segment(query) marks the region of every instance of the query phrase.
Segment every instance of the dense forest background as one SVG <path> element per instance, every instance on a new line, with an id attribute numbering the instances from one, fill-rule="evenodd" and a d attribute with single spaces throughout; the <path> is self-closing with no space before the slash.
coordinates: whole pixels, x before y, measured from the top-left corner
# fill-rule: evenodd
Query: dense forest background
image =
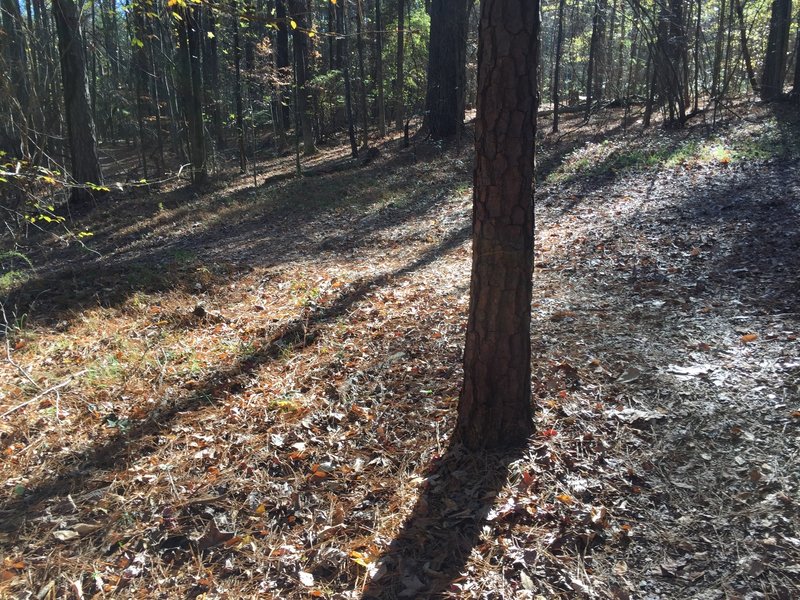
<path id="1" fill-rule="evenodd" d="M 104 191 L 104 171 L 127 183 L 156 180 L 185 167 L 195 182 L 203 181 L 234 159 L 242 171 L 256 171 L 257 158 L 294 151 L 309 155 L 347 132 L 354 157 L 389 130 L 422 130 L 435 139 L 459 137 L 465 110 L 476 105 L 477 7 L 471 2 L 387 0 L 216 2 L 208 1 L 54 2 L 5 0 L 2 11 L 3 34 L 0 145 L 5 157 L 4 195 L 17 188 L 18 209 L 37 219 L 46 190 L 24 196 L 30 185 L 43 182 L 67 186 L 75 198 Z M 601 106 L 625 107 L 623 127 L 634 122 L 680 126 L 699 115 L 711 124 L 731 110 L 731 101 L 753 94 L 767 101 L 783 98 L 787 81 L 798 91 L 797 20 L 789 1 L 741 0 L 648 2 L 615 0 L 542 2 L 539 85 L 542 110 L 552 110 L 554 132 L 563 111 L 582 111 L 587 119 Z M 136 148 L 136 162 L 113 164 L 119 147 Z"/>

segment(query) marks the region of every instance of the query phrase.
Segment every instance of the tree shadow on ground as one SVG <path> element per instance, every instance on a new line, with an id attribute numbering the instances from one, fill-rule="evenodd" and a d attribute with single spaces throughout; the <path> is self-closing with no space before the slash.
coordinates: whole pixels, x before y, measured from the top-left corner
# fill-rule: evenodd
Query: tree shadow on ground
<path id="1" fill-rule="evenodd" d="M 522 457 L 524 449 L 502 453 L 472 453 L 453 441 L 446 451 L 427 471 L 416 504 L 399 532 L 377 562 L 377 572 L 362 593 L 362 600 L 374 600 L 384 598 L 435 598 L 448 591 L 458 594 L 458 581 L 472 552 L 479 544 L 486 518 L 493 506 L 496 497 L 506 482 L 510 464 Z"/>
<path id="2" fill-rule="evenodd" d="M 372 163 L 311 177 L 247 186 L 228 192 L 226 178 L 210 185 L 204 197 L 197 197 L 191 187 L 124 200 L 86 215 L 82 222 L 91 230 L 94 218 L 98 220 L 91 243 L 95 254 L 80 248 L 51 249 L 48 254 L 31 254 L 40 271 L 15 287 L 3 304 L 18 315 L 27 313 L 28 322 L 54 323 L 71 319 L 76 312 L 94 306 L 115 307 L 137 292 L 154 293 L 173 289 L 195 294 L 192 271 L 214 263 L 273 267 L 288 262 L 344 252 L 366 245 L 402 243 L 404 239 L 386 240 L 383 233 L 435 210 L 441 199 L 462 184 L 467 170 L 453 174 L 443 169 L 422 185 L 421 180 L 432 175 L 428 170 L 417 181 L 412 177 L 401 177 L 415 160 L 407 153 Z M 221 268 L 220 279 L 230 277 L 230 269 Z M 318 167 L 324 170 L 329 162 L 337 165 L 341 159 L 334 158 Z M 382 182 L 393 177 L 390 189 Z M 328 224 L 342 220 L 335 229 Z"/>
<path id="3" fill-rule="evenodd" d="M 150 454 L 158 448 L 158 435 L 169 429 L 174 420 L 182 413 L 197 411 L 228 393 L 235 393 L 245 387 L 248 379 L 259 367 L 292 353 L 296 353 L 311 345 L 318 337 L 323 327 L 345 314 L 371 291 L 389 284 L 393 279 L 407 275 L 432 263 L 446 253 L 458 247 L 469 237 L 470 227 L 463 227 L 452 231 L 439 242 L 403 267 L 390 272 L 354 282 L 329 304 L 312 310 L 287 322 L 257 346 L 256 350 L 242 357 L 229 367 L 214 372 L 192 386 L 190 391 L 164 408 L 154 410 L 124 433 L 119 433 L 109 441 L 64 458 L 62 471 L 32 485 L 21 499 L 9 501 L 6 509 L 0 511 L 0 530 L 11 532 L 18 531 L 47 500 L 78 491 L 87 492 L 87 484 L 103 470 L 124 471 L 129 464 Z"/>

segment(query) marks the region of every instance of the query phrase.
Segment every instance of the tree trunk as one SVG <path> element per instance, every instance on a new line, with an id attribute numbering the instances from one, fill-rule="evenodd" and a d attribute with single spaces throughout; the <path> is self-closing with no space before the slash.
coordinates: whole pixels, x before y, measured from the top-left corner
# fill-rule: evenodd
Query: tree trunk
<path id="1" fill-rule="evenodd" d="M 734 0 L 738 19 L 740 38 L 741 48 L 749 83 L 754 94 L 759 94 L 758 83 L 753 65 L 748 43 L 744 18 L 743 8 L 741 0 Z"/>
<path id="2" fill-rule="evenodd" d="M 768 39 L 760 92 L 761 100 L 769 100 L 782 94 L 785 75 L 791 14 L 791 0 L 773 0 Z"/>
<path id="3" fill-rule="evenodd" d="M 539 0 L 482 0 L 480 21 L 476 134 L 476 165 L 474 175 L 473 254 L 469 316 L 464 354 L 464 382 L 458 406 L 457 437 L 471 449 L 505 447 L 523 444 L 532 432 L 530 325 L 532 285 L 534 217 L 532 197 L 537 101 L 536 75 L 538 67 Z"/>
<path id="4" fill-rule="evenodd" d="M 191 4 L 182 8 L 182 19 L 178 21 L 179 61 L 181 66 L 182 102 L 188 128 L 188 136 L 189 158 L 191 165 L 192 183 L 199 184 L 205 182 L 207 178 L 206 154 L 202 112 L 202 73 L 200 61 L 200 6 Z"/>
<path id="5" fill-rule="evenodd" d="M 297 25 L 292 34 L 296 77 L 298 114 L 297 118 L 302 131 L 303 145 L 303 151 L 305 155 L 315 154 L 317 150 L 314 143 L 313 124 L 313 105 L 310 88 L 308 83 L 310 78 L 310 57 L 308 32 L 308 21 L 305 3 L 301 0 L 292 0 L 290 7 L 293 18 Z"/>
<path id="6" fill-rule="evenodd" d="M 223 125 L 221 94 L 219 72 L 219 55 L 216 31 L 216 18 L 212 6 L 208 5 L 203 8 L 204 28 L 207 34 L 202 37 L 203 55 L 203 65 L 204 99 L 210 123 L 210 127 L 219 150 L 226 148 L 225 131 Z"/>
<path id="7" fill-rule="evenodd" d="M 590 116 L 593 102 L 593 97 L 595 88 L 594 81 L 598 51 L 600 19 L 600 0 L 594 0 L 594 9 L 592 21 L 592 31 L 591 35 L 586 75 L 586 97 L 585 118 L 587 122 Z"/>
<path id="8" fill-rule="evenodd" d="M 560 76 L 563 41 L 563 17 L 565 8 L 566 0 L 559 0 L 558 10 L 556 42 L 554 71 L 552 85 L 553 121 L 552 132 L 557 133 L 559 129 L 559 96 Z"/>
<path id="9" fill-rule="evenodd" d="M 25 26 L 23 22 L 19 4 L 16 0 L 1 0 L 0 9 L 2 13 L 3 36 L 2 51 L 4 60 L 11 82 L 13 94 L 17 104 L 14 109 L 4 108 L 9 113 L 2 118 L 7 122 L 7 130 L 5 134 L 21 152 L 20 158 L 27 158 L 29 154 L 27 150 L 28 125 L 30 92 L 25 39 Z"/>
<path id="10" fill-rule="evenodd" d="M 357 51 L 359 72 L 359 85 L 362 120 L 362 148 L 366 149 L 369 143 L 368 136 L 368 102 L 367 98 L 364 56 L 363 21 L 363 15 L 362 0 L 356 0 Z"/>
<path id="11" fill-rule="evenodd" d="M 237 144 L 239 160 L 240 173 L 246 173 L 247 161 L 245 149 L 245 136 L 243 114 L 243 102 L 241 84 L 241 63 L 242 55 L 240 29 L 240 19 L 237 0 L 233 0 L 231 6 L 233 13 L 233 49 L 234 71 L 234 95 L 235 99 Z"/>
<path id="12" fill-rule="evenodd" d="M 432 0 L 427 85 L 425 126 L 433 139 L 445 139 L 457 136 L 463 126 L 466 82 L 466 49 L 468 5 L 467 0 Z"/>
<path id="13" fill-rule="evenodd" d="M 339 11 L 342 37 L 341 58 L 341 65 L 344 83 L 345 103 L 345 108 L 348 130 L 348 135 L 351 147 L 351 153 L 354 158 L 358 157 L 358 147 L 355 132 L 355 126 L 352 105 L 352 95 L 349 62 L 350 64 L 350 53 L 347 32 L 347 16 L 348 0 L 340 0 L 341 4 L 340 13 Z"/>
<path id="14" fill-rule="evenodd" d="M 102 185 L 103 179 L 96 148 L 95 128 L 91 111 L 79 10 L 73 0 L 53 0 L 54 19 L 57 29 L 69 150 L 72 168 L 72 177 L 79 185 L 88 184 Z M 71 202 L 81 202 L 89 199 L 94 195 L 91 190 L 76 186 L 71 193 Z"/>
<path id="15" fill-rule="evenodd" d="M 394 95 L 395 109 L 395 129 L 402 132 L 404 121 L 404 50 L 404 4 L 405 0 L 398 0 L 397 7 L 397 42 L 396 65 L 396 75 Z"/>
<path id="16" fill-rule="evenodd" d="M 375 43 L 377 92 L 378 112 L 378 122 L 379 136 L 382 138 L 386 136 L 386 117 L 384 88 L 383 49 L 383 23 L 381 5 L 381 0 L 375 0 L 375 24 L 376 34 Z"/>

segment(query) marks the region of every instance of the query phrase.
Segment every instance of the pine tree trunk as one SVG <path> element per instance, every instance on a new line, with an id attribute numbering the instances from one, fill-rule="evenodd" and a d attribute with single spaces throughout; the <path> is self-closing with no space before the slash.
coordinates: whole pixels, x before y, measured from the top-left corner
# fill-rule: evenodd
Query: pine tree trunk
<path id="1" fill-rule="evenodd" d="M 366 83 L 364 53 L 363 24 L 363 15 L 362 0 L 356 0 L 357 50 L 359 73 L 359 84 L 362 124 L 362 148 L 365 149 L 369 146 L 368 133 L 368 105 Z"/>
<path id="2" fill-rule="evenodd" d="M 561 65 L 563 42 L 563 22 L 566 0 L 559 0 L 558 11 L 554 70 L 552 86 L 553 119 L 552 132 L 556 134 L 559 130 L 559 89 L 561 77 L 560 73 L 561 69 Z"/>
<path id="3" fill-rule="evenodd" d="M 466 0 L 432 0 L 426 102 L 425 127 L 433 139 L 445 139 L 457 136 L 463 126 L 466 82 L 466 49 L 468 5 Z"/>
<path id="4" fill-rule="evenodd" d="M 395 112 L 395 128 L 398 132 L 403 130 L 404 120 L 405 115 L 404 112 L 404 59 L 404 6 L 405 0 L 398 0 L 397 5 L 397 42 L 396 65 L 396 77 L 394 94 Z"/>
<path id="5" fill-rule="evenodd" d="M 241 85 L 241 63 L 242 55 L 240 29 L 240 19 L 237 0 L 233 0 L 231 4 L 233 12 L 233 49 L 234 71 L 234 86 L 236 130 L 237 136 L 237 146 L 239 158 L 240 173 L 246 173 L 247 161 L 245 147 L 245 137 L 243 113 L 243 101 Z"/>
<path id="6" fill-rule="evenodd" d="M 539 20 L 539 0 L 482 0 L 480 21 L 476 134 L 476 164 L 474 176 L 473 253 L 469 316 L 464 354 L 464 382 L 458 406 L 457 437 L 471 449 L 505 447 L 523 444 L 532 432 L 530 325 L 532 286 L 534 220 L 532 193 L 536 121 Z"/>
<path id="7" fill-rule="evenodd" d="M 191 3 L 182 9 L 182 20 L 178 21 L 179 61 L 181 66 L 182 96 L 183 110 L 187 121 L 188 135 L 189 159 L 191 163 L 192 182 L 199 185 L 207 180 L 206 154 L 202 112 L 202 75 L 200 55 L 200 7 Z"/>
<path id="8" fill-rule="evenodd" d="M 382 138 L 386 136 L 386 116 L 384 86 L 383 49 L 383 23 L 381 5 L 381 0 L 375 0 L 375 24 L 376 32 L 375 42 L 376 68 L 378 115 L 378 124 L 379 136 Z"/>
<path id="9" fill-rule="evenodd" d="M 773 0 L 768 39 L 760 92 L 761 100 L 770 100 L 782 94 L 786 67 L 791 13 L 791 0 Z"/>
<path id="10" fill-rule="evenodd" d="M 317 150 L 314 143 L 313 122 L 313 105 L 310 88 L 308 84 L 310 77 L 310 60 L 309 41 L 307 32 L 308 28 L 308 22 L 305 3 L 300 0 L 293 0 L 290 5 L 292 16 L 297 25 L 292 34 L 295 66 L 295 71 L 298 101 L 298 113 L 297 117 L 302 131 L 303 151 L 305 155 L 313 155 Z"/>
<path id="11" fill-rule="evenodd" d="M 350 52 L 347 34 L 348 0 L 340 0 L 341 4 L 340 13 L 340 21 L 342 37 L 342 46 L 341 65 L 344 83 L 345 101 L 345 108 L 348 131 L 348 135 L 351 147 L 351 154 L 354 158 L 358 157 L 358 147 L 355 132 L 355 126 L 352 105 L 352 94 L 349 62 L 350 64 Z"/>
<path id="12" fill-rule="evenodd" d="M 734 0 L 736 9 L 739 27 L 741 49 L 749 82 L 753 93 L 757 95 L 759 92 L 758 83 L 753 65 L 748 42 L 744 18 L 743 8 L 741 0 Z"/>
<path id="13" fill-rule="evenodd" d="M 71 176 L 78 185 L 89 184 L 102 185 L 103 179 L 97 153 L 95 129 L 91 111 L 79 10 L 73 0 L 53 0 L 53 10 L 58 36 L 64 103 L 68 137 L 68 143 L 72 169 Z M 71 202 L 82 202 L 93 197 L 95 193 L 88 189 L 76 186 L 71 193 Z"/>

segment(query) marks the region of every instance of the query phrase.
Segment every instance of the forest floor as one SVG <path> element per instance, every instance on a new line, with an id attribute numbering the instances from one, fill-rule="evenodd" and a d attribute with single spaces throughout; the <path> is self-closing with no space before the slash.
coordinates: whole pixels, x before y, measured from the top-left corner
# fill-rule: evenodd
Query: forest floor
<path id="1" fill-rule="evenodd" d="M 757 107 L 713 130 L 699 121 L 683 131 L 624 129 L 608 114 L 586 127 L 567 119 L 562 135 L 545 135 L 540 147 L 532 334 L 536 433 L 526 448 L 506 454 L 472 456 L 449 443 L 459 391 L 470 269 L 471 153 L 421 144 L 402 150 L 398 139 L 384 140 L 381 156 L 365 166 L 345 159 L 341 145 L 305 162 L 306 177 L 294 179 L 292 157 L 263 162 L 257 186 L 249 175 L 223 174 L 201 191 L 177 185 L 115 194 L 72 222 L 74 231 L 91 230 L 85 248 L 54 232 L 3 241 L 30 258 L 36 269 L 6 282 L 3 362 L 0 374 L 0 598 L 436 598 L 793 599 L 800 595 L 800 129 L 789 107 Z"/>

